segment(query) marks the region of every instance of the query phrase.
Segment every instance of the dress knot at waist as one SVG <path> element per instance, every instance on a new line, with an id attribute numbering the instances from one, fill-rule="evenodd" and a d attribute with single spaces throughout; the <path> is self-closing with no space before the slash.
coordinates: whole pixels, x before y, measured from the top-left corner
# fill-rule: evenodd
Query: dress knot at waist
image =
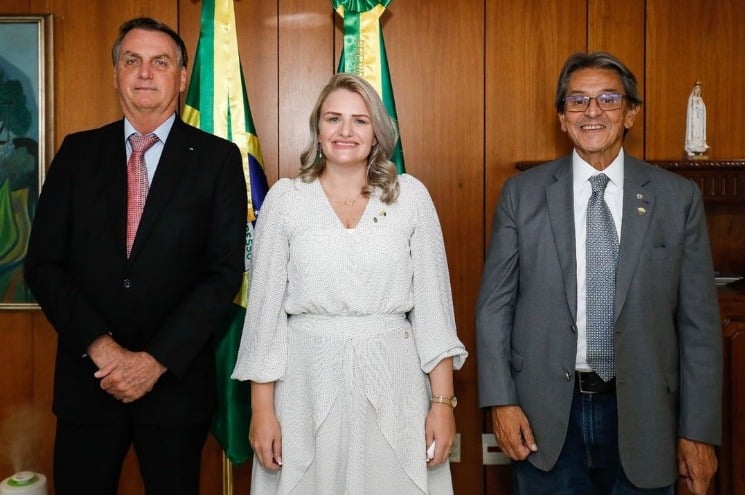
<path id="1" fill-rule="evenodd" d="M 288 330 L 327 336 L 334 336 L 342 338 L 365 336 L 393 331 L 398 331 L 410 328 L 410 324 L 404 313 L 391 313 L 387 314 L 357 315 L 334 315 L 306 314 L 290 315 L 288 322 Z"/>

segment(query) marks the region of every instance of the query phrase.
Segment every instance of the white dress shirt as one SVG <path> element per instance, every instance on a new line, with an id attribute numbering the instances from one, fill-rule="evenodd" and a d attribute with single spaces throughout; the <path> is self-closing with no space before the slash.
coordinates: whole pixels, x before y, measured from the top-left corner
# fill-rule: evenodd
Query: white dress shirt
<path id="1" fill-rule="evenodd" d="M 592 193 L 592 188 L 588 178 L 601 172 L 582 159 L 575 150 L 573 154 L 573 195 L 574 201 L 575 247 L 577 271 L 577 320 L 578 338 L 576 358 L 576 369 L 582 371 L 590 371 L 591 367 L 587 364 L 586 351 L 587 346 L 586 341 L 587 328 L 586 323 L 586 222 L 588 202 Z M 624 163 L 624 153 L 622 148 L 618 155 L 603 172 L 610 178 L 604 194 L 604 198 L 610 210 L 620 242 L 623 203 Z"/>

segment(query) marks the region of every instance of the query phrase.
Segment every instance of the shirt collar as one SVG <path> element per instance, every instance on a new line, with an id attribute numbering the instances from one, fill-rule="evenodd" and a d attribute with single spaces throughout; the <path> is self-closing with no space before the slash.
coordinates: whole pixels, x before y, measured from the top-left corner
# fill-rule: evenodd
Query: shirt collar
<path id="1" fill-rule="evenodd" d="M 575 149 L 572 154 L 573 181 L 575 189 L 589 183 L 589 178 L 594 175 L 601 173 L 587 162 L 581 158 Z M 624 150 L 622 148 L 616 158 L 601 172 L 608 176 L 611 184 L 619 188 L 623 188 L 624 174 Z"/>
<path id="2" fill-rule="evenodd" d="M 156 135 L 161 143 L 165 143 L 168 136 L 175 120 L 176 114 L 174 113 L 156 129 L 151 133 Z M 124 138 L 126 142 L 131 134 L 139 134 L 125 116 L 124 121 Z"/>

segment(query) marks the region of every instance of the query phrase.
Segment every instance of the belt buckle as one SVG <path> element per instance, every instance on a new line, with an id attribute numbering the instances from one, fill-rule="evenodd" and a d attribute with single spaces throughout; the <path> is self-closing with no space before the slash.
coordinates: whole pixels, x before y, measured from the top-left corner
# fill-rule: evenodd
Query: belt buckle
<path id="1" fill-rule="evenodd" d="M 580 393 L 585 394 L 595 394 L 598 392 L 590 390 L 584 388 L 585 383 L 584 382 L 583 377 L 592 375 L 591 374 L 591 372 L 585 373 L 587 372 L 582 372 L 578 371 L 577 374 L 577 378 L 578 380 Z"/>

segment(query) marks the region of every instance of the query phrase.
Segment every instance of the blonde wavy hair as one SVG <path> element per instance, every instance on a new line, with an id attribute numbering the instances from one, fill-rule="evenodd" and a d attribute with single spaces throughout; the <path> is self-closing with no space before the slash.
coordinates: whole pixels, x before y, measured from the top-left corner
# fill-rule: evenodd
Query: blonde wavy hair
<path id="1" fill-rule="evenodd" d="M 327 164 L 319 142 L 319 122 L 321 118 L 321 107 L 329 95 L 335 90 L 344 89 L 358 94 L 364 101 L 370 113 L 372 127 L 376 142 L 367 158 L 367 171 L 366 184 L 360 193 L 368 197 L 377 189 L 381 189 L 381 200 L 388 205 L 397 199 L 399 191 L 397 168 L 390 160 L 398 137 L 398 131 L 395 122 L 387 113 L 377 92 L 366 80 L 352 73 L 340 73 L 333 76 L 320 93 L 309 119 L 310 142 L 301 155 L 301 163 L 299 175 L 302 181 L 308 183 L 318 178 Z"/>

